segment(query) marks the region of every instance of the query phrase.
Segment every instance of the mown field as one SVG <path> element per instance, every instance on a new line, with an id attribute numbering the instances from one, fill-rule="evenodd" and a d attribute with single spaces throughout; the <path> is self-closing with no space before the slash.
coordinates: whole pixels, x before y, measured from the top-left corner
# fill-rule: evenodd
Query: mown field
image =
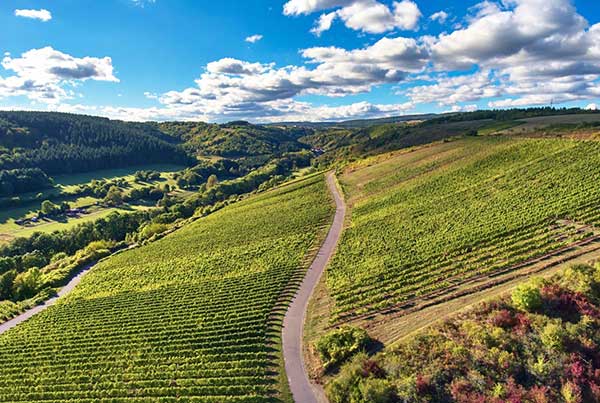
<path id="1" fill-rule="evenodd" d="M 327 286 L 335 301 L 334 320 L 342 320 L 408 303 L 415 298 L 426 298 L 476 276 L 489 275 L 592 236 L 591 230 L 583 224 L 597 224 L 600 220 L 600 189 L 597 184 L 600 179 L 600 143 L 593 142 L 551 139 L 484 138 L 478 137 L 436 144 L 409 151 L 367 159 L 350 166 L 341 175 L 340 180 L 351 206 L 351 220 L 327 274 Z"/>
<path id="2" fill-rule="evenodd" d="M 284 292 L 297 279 L 305 264 L 304 259 L 330 219 L 333 207 L 322 175 L 317 175 L 231 205 L 153 243 L 115 256 L 94 268 L 68 297 L 16 328 L 0 336 L 0 402 L 169 402 L 180 401 L 203 402 L 249 402 L 276 401 L 280 390 L 278 383 L 278 332 L 272 330 L 282 319 L 275 314 L 276 307 L 282 304 Z"/>

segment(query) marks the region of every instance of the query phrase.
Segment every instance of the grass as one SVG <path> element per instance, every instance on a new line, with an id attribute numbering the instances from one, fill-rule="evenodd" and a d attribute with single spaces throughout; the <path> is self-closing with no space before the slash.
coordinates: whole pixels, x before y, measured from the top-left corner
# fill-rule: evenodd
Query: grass
<path id="1" fill-rule="evenodd" d="M 104 170 L 99 170 L 90 172 L 73 174 L 59 175 L 53 178 L 56 184 L 62 186 L 80 185 L 88 183 L 95 179 L 97 180 L 102 179 L 110 180 L 111 179 L 131 177 L 132 179 L 135 172 L 143 170 L 152 170 L 167 174 L 179 171 L 185 168 L 184 166 L 169 164 L 149 164 L 147 165 L 136 166 L 124 168 L 119 168 Z"/>
<path id="2" fill-rule="evenodd" d="M 89 183 L 94 179 L 98 180 L 125 179 L 131 188 L 139 188 L 148 184 L 135 182 L 134 173 L 140 170 L 153 170 L 161 172 L 162 183 L 167 183 L 173 187 L 175 186 L 174 173 L 184 168 L 183 166 L 168 164 L 150 164 L 141 166 L 96 171 L 85 173 L 61 175 L 54 178 L 57 188 L 43 191 L 38 199 L 34 202 L 17 207 L 5 208 L 0 211 L 0 243 L 9 241 L 15 238 L 28 236 L 37 231 L 48 232 L 70 228 L 78 224 L 104 217 L 116 210 L 123 211 L 147 208 L 142 206 L 135 206 L 123 208 L 105 208 L 97 206 L 89 208 L 90 214 L 81 216 L 77 218 L 70 218 L 66 221 L 58 221 L 50 220 L 34 226 L 26 227 L 16 224 L 15 220 L 19 218 L 29 218 L 33 216 L 40 210 L 42 201 L 48 199 L 53 195 L 52 200 L 58 204 L 64 201 L 68 202 L 74 207 L 86 207 L 93 206 L 101 200 L 92 196 L 72 197 L 67 195 L 55 197 L 60 191 L 67 192 L 73 191 L 77 186 Z M 189 194 L 184 191 L 179 193 L 183 195 Z"/>
<path id="3" fill-rule="evenodd" d="M 315 175 L 276 189 L 250 197 L 199 220 L 160 240 L 109 258 L 95 267 L 67 297 L 25 323 L 0 336 L 0 401 L 99 401 L 103 399 L 144 401 L 245 402 L 273 402 L 288 399 L 278 384 L 280 379 L 278 347 L 281 319 L 278 315 L 285 292 L 300 278 L 306 268 L 305 257 L 314 247 L 333 212 L 323 175 Z"/>
<path id="4" fill-rule="evenodd" d="M 596 184 L 600 177 L 600 143 L 553 139 L 526 139 L 499 137 L 477 137 L 433 145 L 364 160 L 349 166 L 339 179 L 352 206 L 350 224 L 345 232 L 327 275 L 327 285 L 335 302 L 334 321 L 343 321 L 410 304 L 417 298 L 425 298 L 442 293 L 467 280 L 509 269 L 519 263 L 558 249 L 589 236 L 577 225 L 557 225 L 558 220 L 568 218 L 578 223 L 600 224 L 600 213 L 597 202 L 600 192 Z"/>

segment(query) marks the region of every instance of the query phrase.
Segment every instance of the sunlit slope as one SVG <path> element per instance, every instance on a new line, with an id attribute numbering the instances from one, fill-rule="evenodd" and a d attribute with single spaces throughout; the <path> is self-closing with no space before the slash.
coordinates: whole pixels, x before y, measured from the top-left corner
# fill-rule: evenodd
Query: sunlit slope
<path id="1" fill-rule="evenodd" d="M 509 268 L 532 257 L 539 256 L 590 236 L 590 228 L 581 225 L 598 223 L 600 215 L 600 143 L 549 139 L 474 138 L 428 146 L 411 152 L 396 153 L 393 157 L 366 160 L 348 168 L 340 179 L 352 205 L 351 224 L 344 235 L 327 277 L 327 283 L 336 303 L 335 317 L 340 318 L 376 311 L 447 288 L 473 276 Z"/>
<path id="2" fill-rule="evenodd" d="M 263 401 L 274 394 L 277 363 L 270 347 L 269 324 L 273 322 L 272 312 L 284 289 L 302 266 L 304 258 L 334 211 L 322 174 L 229 206 L 159 241 L 114 257 L 95 268 L 65 300 L 0 337 L 0 401 L 57 401 L 157 402 L 184 401 L 204 402 Z"/>

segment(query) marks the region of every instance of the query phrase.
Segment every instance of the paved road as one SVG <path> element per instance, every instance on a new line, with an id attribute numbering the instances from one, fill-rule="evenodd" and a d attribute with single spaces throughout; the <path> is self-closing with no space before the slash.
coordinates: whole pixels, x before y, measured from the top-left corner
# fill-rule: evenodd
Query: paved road
<path id="1" fill-rule="evenodd" d="M 34 307 L 6 322 L 0 324 L 0 335 L 35 315 L 53 305 L 60 297 L 65 295 L 72 291 L 75 286 L 80 282 L 82 278 L 95 264 L 95 262 L 85 267 L 74 277 L 62 288 L 58 291 L 56 296 L 46 301 L 42 304 Z"/>
<path id="2" fill-rule="evenodd" d="M 334 220 L 329 232 L 316 257 L 309 269 L 294 299 L 290 305 L 284 319 L 282 335 L 283 353 L 288 380 L 295 402 L 300 403 L 319 403 L 327 401 L 322 389 L 318 386 L 311 383 L 306 372 L 303 356 L 302 344 L 303 327 L 307 308 L 310 297 L 334 251 L 340 237 L 343 228 L 346 206 L 336 186 L 333 173 L 328 173 L 327 178 L 327 184 L 335 200 L 336 208 Z"/>

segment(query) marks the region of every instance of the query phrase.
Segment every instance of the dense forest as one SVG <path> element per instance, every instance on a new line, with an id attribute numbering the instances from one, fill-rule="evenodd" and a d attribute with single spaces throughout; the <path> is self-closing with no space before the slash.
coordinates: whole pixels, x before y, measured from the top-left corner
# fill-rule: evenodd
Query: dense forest
<path id="1" fill-rule="evenodd" d="M 0 170 L 10 170 L 28 168 L 39 168 L 49 175 L 91 171 L 101 169 L 163 162 L 189 164 L 191 159 L 174 139 L 157 130 L 153 125 L 121 122 L 96 117 L 57 113 L 29 112 L 0 112 Z"/>
<path id="2" fill-rule="evenodd" d="M 307 144 L 299 142 L 299 138 L 313 132 L 309 129 L 289 127 L 289 128 L 255 125 L 242 121 L 235 121 L 224 124 L 210 124 L 198 122 L 174 122 L 162 123 L 157 126 L 164 132 L 183 142 L 186 149 L 191 153 L 202 155 L 213 155 L 231 158 L 244 158 L 265 155 L 278 155 L 288 152 L 294 152 L 309 148 Z"/>

